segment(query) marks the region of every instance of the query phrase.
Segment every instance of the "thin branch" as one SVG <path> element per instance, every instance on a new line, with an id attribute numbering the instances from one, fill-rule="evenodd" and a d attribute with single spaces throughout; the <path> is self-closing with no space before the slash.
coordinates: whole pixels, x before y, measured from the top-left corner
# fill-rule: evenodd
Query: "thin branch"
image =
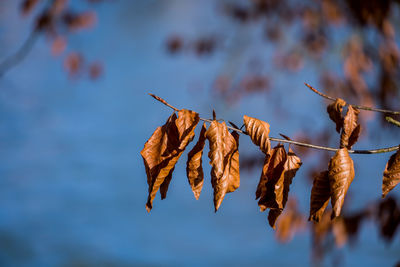
<path id="1" fill-rule="evenodd" d="M 336 152 L 339 149 L 328 147 L 315 145 L 291 140 L 281 139 L 282 138 L 269 137 L 269 140 L 277 142 L 287 143 L 299 146 L 316 149 Z M 395 151 L 399 149 L 399 146 L 394 146 L 392 147 L 375 149 L 373 150 L 348 150 L 349 153 L 358 154 L 374 154 L 390 152 Z M 175 111 L 179 111 L 179 109 L 173 106 L 168 103 L 163 99 L 153 94 L 148 94 L 157 100 Z M 236 131 L 245 135 L 248 135 L 248 133 L 244 131 L 227 125 L 226 127 L 229 129 Z M 200 120 L 211 123 L 213 121 L 209 119 L 200 118 Z"/>
<path id="2" fill-rule="evenodd" d="M 2 77 L 5 73 L 11 69 L 19 63 L 24 59 L 26 58 L 26 57 L 32 49 L 39 35 L 39 31 L 35 30 L 32 30 L 30 34 L 26 40 L 20 48 L 20 49 L 0 63 L 0 77 Z"/>
<path id="3" fill-rule="evenodd" d="M 358 105 L 348 104 L 346 105 L 351 105 L 356 108 L 359 109 L 370 111 L 385 113 L 389 114 L 398 115 L 400 114 L 400 111 L 387 110 L 375 108 L 364 106 Z M 329 96 L 319 91 L 307 83 L 304 83 L 308 88 L 314 92 L 322 97 L 335 102 L 336 98 Z"/>
<path id="4" fill-rule="evenodd" d="M 149 95 L 153 97 L 155 99 L 159 101 L 165 105 L 171 108 L 175 111 L 180 111 L 178 110 L 180 109 L 176 108 L 168 103 L 163 99 L 153 94 L 149 93 Z"/>
<path id="5" fill-rule="evenodd" d="M 400 121 L 398 121 L 392 118 L 393 117 L 386 116 L 385 118 L 388 122 L 393 124 L 397 126 L 398 127 L 400 127 Z"/>

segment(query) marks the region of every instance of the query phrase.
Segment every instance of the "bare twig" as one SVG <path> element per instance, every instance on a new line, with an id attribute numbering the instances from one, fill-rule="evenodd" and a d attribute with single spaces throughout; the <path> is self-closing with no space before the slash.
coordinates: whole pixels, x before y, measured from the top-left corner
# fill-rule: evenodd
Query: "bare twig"
<path id="1" fill-rule="evenodd" d="M 32 30 L 30 34 L 19 50 L 18 50 L 13 54 L 0 63 L 0 77 L 2 77 L 5 73 L 11 69 L 19 63 L 24 59 L 26 58 L 26 57 L 32 49 L 39 35 L 39 31 L 35 29 L 36 30 Z"/>
<path id="2" fill-rule="evenodd" d="M 346 105 L 351 105 L 356 108 L 359 109 L 377 112 L 385 113 L 389 114 L 398 115 L 400 114 L 400 111 L 387 110 L 375 108 L 364 106 L 358 105 L 348 104 Z M 308 88 L 314 92 L 322 97 L 335 102 L 336 98 L 329 96 L 319 91 L 307 83 L 304 83 Z"/>
<path id="3" fill-rule="evenodd" d="M 315 145 L 291 140 L 282 139 L 280 138 L 270 137 L 268 138 L 272 141 L 286 143 L 304 147 L 316 149 L 329 151 L 333 151 L 334 152 L 338 150 L 337 148 L 333 148 L 329 147 Z M 374 154 L 390 152 L 395 151 L 400 147 L 398 146 L 394 146 L 392 147 L 375 149 L 373 150 L 351 150 L 347 151 L 350 153 L 357 154 Z M 163 99 L 153 94 L 148 94 L 165 105 L 169 107 L 175 111 L 179 111 L 179 109 L 171 105 Z M 245 131 L 229 126 L 226 126 L 227 128 L 238 132 L 243 134 L 248 135 Z M 211 123 L 213 121 L 209 119 L 200 118 L 200 120 Z"/>
<path id="4" fill-rule="evenodd" d="M 398 127 L 400 127 L 400 121 L 398 121 L 394 119 L 391 117 L 388 116 L 384 118 L 388 121 L 388 122 L 393 124 L 397 126 Z"/>

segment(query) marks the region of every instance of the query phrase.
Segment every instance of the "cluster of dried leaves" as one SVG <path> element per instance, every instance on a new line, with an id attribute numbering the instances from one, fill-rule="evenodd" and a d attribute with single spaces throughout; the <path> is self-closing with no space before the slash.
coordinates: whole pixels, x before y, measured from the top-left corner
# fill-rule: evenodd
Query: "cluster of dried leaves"
<path id="1" fill-rule="evenodd" d="M 317 223 L 327 216 L 324 212 L 330 200 L 332 205 L 331 219 L 339 217 L 342 209 L 347 192 L 355 176 L 354 165 L 349 155 L 349 149 L 357 142 L 361 129 L 358 119 L 359 110 L 339 98 L 333 103 L 327 106 L 328 115 L 336 125 L 336 129 L 340 136 L 340 147 L 329 161 L 328 169 L 319 173 L 314 179 L 311 194 L 309 219 Z M 234 131 L 229 132 L 225 122 L 219 122 L 214 113 L 208 129 L 205 123 L 201 126 L 199 137 L 196 143 L 188 154 L 186 169 L 188 181 L 196 199 L 199 198 L 204 182 L 204 175 L 202 165 L 202 158 L 206 140 L 209 144 L 209 156 L 211 168 L 211 183 L 214 190 L 214 209 L 218 210 L 226 194 L 235 191 L 240 185 L 239 158 L 239 135 L 240 129 L 232 123 Z M 245 115 L 243 121 L 245 132 L 264 154 L 264 161 L 260 179 L 256 191 L 256 198 L 261 211 L 269 210 L 268 219 L 270 226 L 274 228 L 278 218 L 282 213 L 288 201 L 290 186 L 302 163 L 300 159 L 289 146 L 287 152 L 283 145 L 279 143 L 272 149 L 269 137 L 270 127 L 268 123 Z M 174 108 L 174 111 L 163 126 L 158 127 L 144 146 L 141 152 L 146 170 L 148 187 L 148 199 L 146 205 L 147 212 L 151 210 L 156 193 L 159 189 L 163 200 L 166 196 L 175 165 L 190 142 L 194 139 L 196 127 L 200 120 L 199 113 L 184 109 L 178 110 Z M 382 198 L 400 182 L 400 154 L 399 149 L 389 160 L 383 173 Z M 293 218 L 288 221 L 294 221 L 293 217 L 300 218 L 296 212 L 292 212 Z M 167 105 L 172 107 L 161 98 L 152 96 Z M 347 113 L 343 115 L 344 109 L 347 105 Z"/>
<path id="2" fill-rule="evenodd" d="M 340 148 L 330 160 L 327 170 L 321 172 L 315 176 L 311 193 L 310 210 L 310 215 L 309 219 L 316 222 L 320 221 L 330 199 L 332 206 L 332 212 L 331 217 L 332 219 L 339 216 L 348 190 L 355 176 L 353 160 L 350 157 L 348 151 L 357 141 L 362 127 L 358 123 L 358 118 L 359 110 L 355 108 L 351 105 L 347 105 L 347 113 L 343 117 L 343 109 L 347 103 L 342 99 L 338 98 L 334 103 L 328 105 L 327 110 L 330 118 L 336 125 L 336 130 L 340 135 Z M 400 173 L 399 150 L 397 153 L 393 154 L 387 164 L 383 174 L 382 193 L 383 198 L 400 182 Z"/>
<path id="3" fill-rule="evenodd" d="M 214 200 L 215 212 L 219 208 L 224 198 L 226 193 L 235 191 L 240 185 L 239 167 L 239 154 L 238 150 L 239 134 L 235 132 L 229 132 L 226 126 L 225 122 L 219 122 L 214 119 L 208 128 L 203 123 L 198 141 L 188 154 L 187 167 L 187 175 L 189 183 L 196 199 L 198 199 L 200 195 L 204 181 L 204 176 L 202 166 L 202 157 L 206 140 L 208 140 L 210 149 L 208 155 L 212 167 L 211 174 L 211 182 L 214 189 Z M 194 131 L 199 121 L 199 114 L 189 110 L 183 109 L 178 111 L 178 116 L 174 113 L 170 116 L 165 124 L 157 129 L 146 143 L 141 153 L 146 169 L 149 192 L 146 208 L 149 212 L 152 208 L 152 204 L 157 191 L 160 189 L 162 200 L 166 197 L 169 184 L 172 178 L 172 173 L 176 163 L 189 143 L 193 140 L 195 135 Z"/>
<path id="4" fill-rule="evenodd" d="M 229 132 L 225 122 L 220 122 L 215 118 L 215 114 L 208 128 L 204 122 L 197 142 L 188 154 L 187 165 L 187 175 L 189 183 L 196 199 L 199 198 L 204 181 L 204 176 L 202 166 L 202 155 L 207 139 L 209 144 L 209 156 L 211 168 L 211 183 L 214 190 L 214 209 L 218 210 L 226 194 L 235 191 L 240 185 L 239 158 L 239 135 L 237 131 Z M 165 198 L 175 165 L 189 143 L 193 140 L 195 128 L 199 121 L 199 115 L 195 112 L 183 109 L 178 111 L 178 117 L 174 112 L 163 126 L 157 128 L 145 145 L 141 153 L 146 169 L 149 192 L 146 208 L 149 212 L 152 208 L 152 204 L 157 191 L 160 190 L 162 199 Z M 279 145 L 271 149 L 269 138 L 269 124 L 265 122 L 248 116 L 244 116 L 244 124 L 246 132 L 265 155 L 264 165 L 256 192 L 256 196 L 261 212 L 270 209 L 268 218 L 270 225 L 274 227 L 276 220 L 282 212 L 288 199 L 289 188 L 296 173 L 302 163 L 289 146 L 287 153 L 283 145 Z"/>
<path id="5" fill-rule="evenodd" d="M 328 116 L 336 123 L 336 131 L 341 132 L 340 139 L 340 148 L 330 160 L 327 171 L 323 171 L 315 177 L 311 193 L 310 210 L 310 220 L 318 222 L 327 206 L 330 199 L 332 204 L 333 211 L 331 217 L 332 218 L 339 216 L 349 187 L 355 176 L 353 162 L 349 155 L 348 151 L 356 142 L 360 133 L 361 126 L 357 123 L 359 111 L 350 105 L 348 107 L 347 113 L 343 118 L 342 111 L 346 103 L 343 99 L 338 99 L 327 107 Z"/>
<path id="6" fill-rule="evenodd" d="M 300 159 L 294 153 L 289 146 L 287 153 L 283 145 L 279 144 L 272 149 L 270 148 L 269 133 L 269 124 L 260 120 L 246 116 L 244 116 L 244 122 L 246 129 L 253 143 L 260 147 L 260 149 L 265 155 L 264 164 L 258 186 L 256 192 L 256 198 L 261 211 L 265 211 L 268 207 L 270 209 L 268 217 L 268 220 L 271 227 L 275 227 L 275 222 L 282 212 L 288 199 L 289 188 L 296 173 L 302 163 Z"/>

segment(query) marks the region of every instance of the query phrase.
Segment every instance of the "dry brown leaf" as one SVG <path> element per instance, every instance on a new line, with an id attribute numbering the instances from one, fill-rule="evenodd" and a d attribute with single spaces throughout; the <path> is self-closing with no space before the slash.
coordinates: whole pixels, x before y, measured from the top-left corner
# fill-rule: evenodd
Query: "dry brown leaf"
<path id="1" fill-rule="evenodd" d="M 352 132 L 349 138 L 348 144 L 347 147 L 348 149 L 352 149 L 351 148 L 357 141 L 359 137 L 361 130 L 361 126 L 359 123 L 354 130 Z"/>
<path id="2" fill-rule="evenodd" d="M 246 128 L 246 132 L 250 135 L 252 142 L 256 145 L 260 147 L 261 151 L 265 153 L 265 154 L 269 154 L 270 149 L 269 132 L 269 124 L 266 122 L 244 115 L 243 120 L 244 118 L 244 123 Z"/>
<path id="3" fill-rule="evenodd" d="M 263 211 L 268 208 L 275 209 L 283 209 L 284 179 L 285 181 L 285 165 L 287 158 L 286 152 L 283 145 L 279 144 L 271 150 L 271 156 L 266 166 L 263 167 L 263 170 L 256 193 L 256 199 L 259 198 L 258 204 L 261 211 Z"/>
<path id="4" fill-rule="evenodd" d="M 282 205 L 282 209 L 284 209 L 287 202 L 291 183 L 302 163 L 299 157 L 298 158 L 290 147 L 289 147 L 287 155 L 287 159 L 284 166 L 284 177 L 283 192 Z M 268 219 L 270 226 L 274 228 L 275 222 L 282 212 L 282 210 L 278 209 L 271 209 L 269 212 Z"/>
<path id="5" fill-rule="evenodd" d="M 211 180 L 212 186 L 214 190 L 214 203 L 215 211 L 217 211 L 221 204 L 227 192 L 229 185 L 230 164 L 229 163 L 233 153 L 237 148 L 236 140 L 232 135 L 227 129 L 225 122 L 220 123 L 214 119 L 206 132 L 206 138 L 208 139 L 210 151 L 209 150 L 208 156 L 210 159 L 210 165 L 212 166 L 211 173 Z"/>
<path id="6" fill-rule="evenodd" d="M 349 155 L 347 148 L 340 148 L 336 153 L 331 159 L 329 163 L 328 174 L 331 194 L 332 212 L 331 218 L 339 217 L 344 201 L 344 199 L 347 193 L 349 187 L 355 176 L 353 162 Z"/>
<path id="7" fill-rule="evenodd" d="M 266 154 L 264 160 L 262 172 L 260 178 L 256 191 L 256 200 L 260 198 L 263 194 L 264 196 L 266 192 L 266 188 L 265 186 L 268 180 L 268 178 L 266 174 L 268 171 L 269 162 L 271 157 L 271 155 L 270 154 Z"/>
<path id="8" fill-rule="evenodd" d="M 228 163 L 229 169 L 228 184 L 227 193 L 234 192 L 240 185 L 240 178 L 239 157 L 239 153 L 238 149 L 239 145 L 239 134 L 235 131 L 234 130 L 231 134 L 234 138 L 236 142 L 236 145 L 229 159 Z"/>
<path id="9" fill-rule="evenodd" d="M 187 166 L 186 168 L 188 180 L 193 192 L 196 199 L 198 199 L 200 195 L 204 182 L 204 177 L 202 165 L 202 159 L 203 151 L 205 144 L 206 138 L 205 134 L 207 129 L 205 123 L 204 123 L 201 130 L 199 138 L 196 144 L 188 154 Z"/>
<path id="10" fill-rule="evenodd" d="M 293 151 L 289 146 L 287 155 L 287 159 L 284 166 L 284 176 L 285 178 L 284 182 L 283 207 L 285 207 L 288 197 L 289 190 L 293 179 L 298 171 L 302 164 L 301 160 Z"/>
<path id="11" fill-rule="evenodd" d="M 386 197 L 386 196 L 400 181 L 400 150 L 399 150 L 394 154 L 392 155 L 386 165 L 385 169 L 383 173 L 382 194 L 382 198 Z"/>
<path id="12" fill-rule="evenodd" d="M 342 99 L 341 98 L 337 98 L 335 102 L 327 106 L 327 111 L 331 120 L 336 123 L 336 130 L 339 134 L 341 128 L 343 127 L 343 118 L 342 114 L 343 108 L 346 104 L 346 102 Z"/>
<path id="13" fill-rule="evenodd" d="M 195 135 L 194 130 L 197 125 L 199 121 L 199 114 L 193 111 L 184 109 L 180 109 L 178 113 L 178 118 L 176 121 L 176 126 L 178 130 L 179 138 L 179 149 L 182 150 L 188 145 L 188 143 L 192 141 Z"/>
<path id="14" fill-rule="evenodd" d="M 319 222 L 329 202 L 330 196 L 330 186 L 328 174 L 328 171 L 323 171 L 317 175 L 314 179 L 313 185 L 311 193 L 310 208 L 310 214 L 309 219 L 310 221 Z"/>
<path id="15" fill-rule="evenodd" d="M 360 133 L 361 127 L 358 123 L 358 118 L 359 110 L 350 106 L 349 104 L 347 113 L 344 119 L 343 126 L 341 134 L 340 143 L 340 147 L 342 148 L 346 147 L 347 149 L 351 149 L 351 148 L 356 142 L 358 138 Z"/>
<path id="16" fill-rule="evenodd" d="M 178 113 L 178 119 L 174 112 L 163 126 L 157 128 L 150 138 L 145 144 L 141 154 L 143 158 L 146 170 L 147 180 L 149 187 L 149 193 L 146 208 L 148 212 L 152 209 L 152 203 L 159 188 L 161 187 L 161 195 L 162 199 L 165 198 L 175 165 L 181 155 L 189 142 L 193 140 L 194 136 L 194 130 L 199 120 L 198 114 L 192 111 L 182 109 Z M 191 124 L 187 122 L 191 120 Z"/>

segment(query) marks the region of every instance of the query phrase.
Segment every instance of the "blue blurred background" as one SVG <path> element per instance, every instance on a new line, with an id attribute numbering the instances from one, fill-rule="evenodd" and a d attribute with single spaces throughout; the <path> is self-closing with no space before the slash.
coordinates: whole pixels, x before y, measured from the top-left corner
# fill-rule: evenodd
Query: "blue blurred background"
<path id="1" fill-rule="evenodd" d="M 139 152 L 156 127 L 164 123 L 171 111 L 148 96 L 148 92 L 161 96 L 173 105 L 198 111 L 202 117 L 210 118 L 212 109 L 217 111 L 217 116 L 240 124 L 244 113 L 270 122 L 272 137 L 282 132 L 292 137 L 300 127 L 310 133 L 326 126 L 325 102 L 304 88 L 303 82 L 316 83 L 315 66 L 306 62 L 303 70 L 289 75 L 275 70 L 268 62 L 273 52 L 268 44 L 245 41 L 261 30 L 247 25 L 235 25 L 219 17 L 213 0 L 127 1 L 109 1 L 96 6 L 98 22 L 95 28 L 68 36 L 68 50 L 79 50 L 90 60 L 102 60 L 105 72 L 96 82 L 86 78 L 72 79 L 66 74 L 60 60 L 52 56 L 46 37 L 41 37 L 25 60 L 0 79 L 0 220 L 0 265 L 5 266 L 131 266 L 230 265 L 234 266 L 263 265 L 279 266 L 310 265 L 311 241 L 309 232 L 301 233 L 286 245 L 276 242 L 273 230 L 267 224 L 266 213 L 260 213 L 254 197 L 260 166 L 251 171 L 243 171 L 240 189 L 226 197 L 217 214 L 213 210 L 208 160 L 204 155 L 205 184 L 199 200 L 195 201 L 186 178 L 185 153 L 177 164 L 166 200 L 156 197 L 153 209 L 149 215 L 145 209 L 147 190 L 145 169 Z M 262 72 L 274 75 L 271 93 L 250 95 L 238 102 L 228 103 L 215 96 L 211 88 L 218 74 L 245 72 L 243 57 L 257 57 L 265 62 Z M 342 257 L 341 264 L 347 266 L 391 266 L 399 259 L 400 245 L 398 236 L 389 247 L 380 240 L 376 227 L 370 222 L 363 227 L 355 248 L 338 250 L 333 257 Z M 374 156 L 354 155 L 357 174 L 348 196 L 350 210 L 355 210 L 380 197 L 382 172 L 389 155 L 382 154 Z M 191 37 L 213 32 L 224 32 L 227 43 L 236 43 L 230 53 L 217 52 L 211 57 L 197 57 L 191 54 L 172 56 L 166 52 L 165 39 L 177 32 Z M 21 17 L 18 11 L 20 1 L 2 0 L 0 4 L 0 60 L 16 51 L 32 29 L 31 17 Z M 318 152 L 305 159 L 290 191 L 296 195 L 301 213 L 308 214 L 310 186 L 307 170 L 319 156 Z M 392 133 L 373 135 L 380 130 L 380 123 L 372 119 L 365 128 L 372 129 L 360 142 L 356 148 L 371 148 L 395 145 L 399 142 Z M 240 155 L 259 153 L 247 138 L 241 137 Z M 69 1 L 78 10 L 89 8 L 87 3 Z M 339 69 L 335 54 L 325 60 Z"/>

